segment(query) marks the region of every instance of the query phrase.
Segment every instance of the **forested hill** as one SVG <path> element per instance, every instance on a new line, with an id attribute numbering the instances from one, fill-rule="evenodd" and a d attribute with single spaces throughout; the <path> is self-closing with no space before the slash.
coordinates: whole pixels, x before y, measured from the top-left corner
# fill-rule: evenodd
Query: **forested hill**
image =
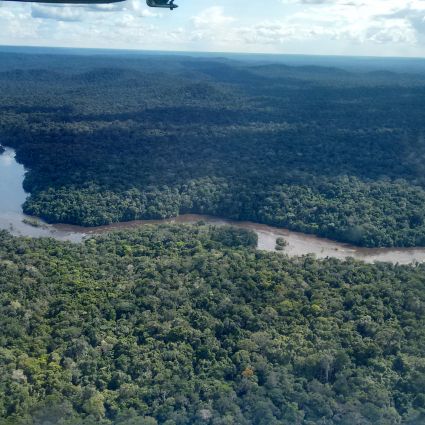
<path id="1" fill-rule="evenodd" d="M 425 141 L 424 137 L 425 77 L 421 74 L 400 74 L 386 70 L 354 72 L 333 67 L 303 66 L 180 56 L 82 56 L 0 53 L 0 142 L 16 148 L 18 159 L 29 169 L 24 188 L 32 194 L 25 206 L 25 212 L 41 216 L 50 222 L 64 222 L 91 226 L 125 220 L 168 217 L 187 212 L 202 213 L 271 224 L 366 246 L 425 246 Z"/>
<path id="2" fill-rule="evenodd" d="M 5 425 L 385 425 L 421 425 L 425 423 L 425 265 L 400 267 L 388 264 L 368 265 L 356 261 L 316 260 L 310 257 L 296 259 L 255 251 L 255 234 L 230 228 L 211 228 L 199 225 L 148 227 L 125 233 L 114 233 L 78 244 L 62 243 L 49 239 L 16 238 L 3 231 L 0 236 L 0 424 Z"/>

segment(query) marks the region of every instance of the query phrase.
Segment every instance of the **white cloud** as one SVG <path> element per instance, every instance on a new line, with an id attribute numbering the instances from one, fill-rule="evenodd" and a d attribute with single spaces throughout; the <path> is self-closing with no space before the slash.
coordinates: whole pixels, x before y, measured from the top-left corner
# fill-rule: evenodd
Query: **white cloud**
<path id="1" fill-rule="evenodd" d="M 231 44 L 239 46 L 248 45 L 257 46 L 257 51 L 263 46 L 274 46 L 277 50 L 294 42 L 309 42 L 313 41 L 325 43 L 339 42 L 380 45 L 384 44 L 413 45 L 418 44 L 418 34 L 424 22 L 425 1 L 417 0 L 406 1 L 402 0 L 371 0 L 367 2 L 360 0 L 282 0 L 282 4 L 300 4 L 295 12 L 277 18 L 260 21 L 250 25 L 242 25 L 239 19 L 226 15 L 223 8 L 215 6 L 206 9 L 192 19 L 194 28 L 189 34 L 190 40 L 198 42 L 214 41 L 218 45 L 227 45 Z"/>
<path id="2" fill-rule="evenodd" d="M 180 38 L 185 37 L 192 42 L 202 42 L 209 45 L 213 43 L 217 46 L 234 42 L 235 40 L 232 35 L 234 32 L 234 24 L 236 20 L 234 17 L 226 15 L 223 7 L 213 6 L 202 10 L 198 15 L 190 17 L 191 27 L 187 30 L 180 33 Z"/>
<path id="3" fill-rule="evenodd" d="M 46 19 L 50 19 L 58 21 L 64 21 L 73 22 L 82 21 L 84 17 L 84 10 L 70 6 L 54 6 L 38 4 L 34 4 L 31 8 L 31 16 L 34 18 Z"/>
<path id="4" fill-rule="evenodd" d="M 213 7 L 208 0 L 179 0 L 180 8 L 173 12 L 147 8 L 144 0 L 128 0 L 117 4 L 80 6 L 31 5 L 0 2 L 0 44 L 30 44 L 96 47 L 194 50 L 321 53 L 330 54 L 346 53 L 357 54 L 413 54 L 425 54 L 425 0 L 268 0 L 267 7 L 261 2 L 251 2 L 247 0 L 214 0 Z"/>
<path id="5" fill-rule="evenodd" d="M 16 40 L 16 42 L 22 42 L 25 40 L 37 37 L 39 28 L 39 22 L 32 20 L 28 10 L 20 8 L 0 8 L 0 22 L 1 34 L 7 35 L 9 40 Z"/>
<path id="6" fill-rule="evenodd" d="M 425 2 L 421 0 L 371 0 L 367 1 L 359 0 L 281 0 L 285 4 L 293 3 L 304 4 L 303 10 L 290 16 L 286 21 L 285 25 L 294 27 L 298 26 L 316 28 L 319 34 L 326 35 L 338 40 L 344 40 L 360 43 L 392 43 L 414 45 L 418 40 L 417 36 L 418 26 L 424 25 L 425 7 Z"/>
<path id="7" fill-rule="evenodd" d="M 278 21 L 267 21 L 256 25 L 253 27 L 244 27 L 238 29 L 238 33 L 245 42 L 249 44 L 259 44 L 282 45 L 294 40 L 312 40 L 312 39 L 324 36 L 335 36 L 333 29 L 327 29 L 321 26 L 308 26 L 308 27 L 296 24 L 281 23 Z"/>
<path id="8" fill-rule="evenodd" d="M 235 18 L 225 15 L 222 7 L 217 6 L 213 6 L 204 10 L 196 16 L 192 17 L 192 21 L 196 28 L 208 29 L 215 28 L 225 25 L 229 24 L 235 21 Z"/>

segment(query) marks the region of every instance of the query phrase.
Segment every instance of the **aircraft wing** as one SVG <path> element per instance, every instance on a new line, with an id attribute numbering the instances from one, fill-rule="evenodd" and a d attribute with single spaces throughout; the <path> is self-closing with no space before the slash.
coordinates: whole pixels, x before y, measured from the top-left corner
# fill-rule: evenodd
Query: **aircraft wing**
<path id="1" fill-rule="evenodd" d="M 151 7 L 167 8 L 171 10 L 178 7 L 175 3 L 174 5 L 174 0 L 146 0 L 147 5 Z"/>
<path id="2" fill-rule="evenodd" d="M 121 2 L 126 0 L 1 0 L 3 1 L 26 2 L 46 3 L 55 4 L 104 4 Z M 174 2 L 174 0 L 146 0 L 147 5 L 151 7 L 166 8 L 172 10 L 178 7 Z"/>
<path id="3" fill-rule="evenodd" d="M 24 2 L 29 3 L 27 2 L 34 3 L 38 3 L 59 4 L 88 4 L 86 5 L 95 4 L 106 4 L 119 2 L 126 1 L 124 0 L 0 0 L 3 1 Z"/>

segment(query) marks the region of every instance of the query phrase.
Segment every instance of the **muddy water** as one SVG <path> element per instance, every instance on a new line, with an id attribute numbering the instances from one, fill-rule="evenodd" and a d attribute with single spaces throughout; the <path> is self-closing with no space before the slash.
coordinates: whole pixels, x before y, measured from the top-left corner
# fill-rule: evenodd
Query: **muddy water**
<path id="1" fill-rule="evenodd" d="M 75 242 L 80 242 L 86 237 L 107 232 L 116 229 L 130 229 L 149 224 L 172 223 L 184 223 L 188 224 L 202 221 L 208 224 L 221 225 L 230 225 L 254 231 L 258 236 L 258 249 L 268 251 L 275 251 L 276 239 L 280 237 L 284 238 L 288 244 L 282 252 L 290 256 L 313 254 L 318 258 L 331 257 L 341 259 L 352 257 L 369 263 L 380 261 L 403 264 L 409 264 L 417 262 L 425 262 L 425 248 L 411 249 L 374 249 L 360 248 L 314 236 L 250 222 L 237 222 L 208 216 L 196 215 L 183 215 L 174 219 L 128 222 L 93 228 L 65 225 L 48 225 L 39 220 L 35 220 L 22 213 L 22 204 L 27 196 L 22 187 L 25 171 L 24 167 L 16 162 L 14 151 L 7 148 L 5 153 L 0 156 L 0 229 L 5 229 L 18 236 L 39 237 L 52 237 L 59 240 L 65 240 Z"/>
<path id="2" fill-rule="evenodd" d="M 17 236 L 42 237 L 53 237 L 59 240 L 81 241 L 84 235 L 61 230 L 47 225 L 40 220 L 34 219 L 23 214 L 22 209 L 22 205 L 27 196 L 22 186 L 25 173 L 24 167 L 15 161 L 15 152 L 11 149 L 7 149 L 0 157 L 0 229 L 5 229 Z"/>

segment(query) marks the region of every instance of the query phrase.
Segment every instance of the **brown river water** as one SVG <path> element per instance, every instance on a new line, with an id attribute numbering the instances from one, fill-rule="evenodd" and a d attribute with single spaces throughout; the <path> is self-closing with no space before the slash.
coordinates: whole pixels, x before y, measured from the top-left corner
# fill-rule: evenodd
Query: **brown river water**
<path id="1" fill-rule="evenodd" d="M 22 205 L 27 196 L 22 187 L 25 171 L 23 166 L 16 162 L 14 151 L 7 148 L 5 153 L 0 156 L 0 229 L 5 229 L 18 236 L 37 237 L 52 237 L 58 240 L 80 242 L 85 238 L 114 230 L 130 229 L 149 224 L 173 223 L 188 224 L 202 221 L 207 224 L 222 225 L 230 225 L 254 231 L 258 236 L 258 249 L 271 252 L 275 251 L 276 239 L 282 237 L 286 240 L 288 245 L 281 252 L 290 256 L 297 256 L 313 254 L 318 258 L 324 258 L 331 257 L 341 259 L 349 257 L 371 263 L 378 261 L 402 264 L 412 264 L 418 262 L 425 262 L 425 248 L 404 248 L 378 249 L 360 248 L 346 244 L 310 235 L 250 222 L 241 222 L 201 215 L 183 215 L 176 218 L 161 220 L 137 221 L 113 224 L 94 228 L 66 225 L 47 225 L 40 220 L 25 216 L 22 212 Z M 38 226 L 33 226 L 35 221 Z"/>

